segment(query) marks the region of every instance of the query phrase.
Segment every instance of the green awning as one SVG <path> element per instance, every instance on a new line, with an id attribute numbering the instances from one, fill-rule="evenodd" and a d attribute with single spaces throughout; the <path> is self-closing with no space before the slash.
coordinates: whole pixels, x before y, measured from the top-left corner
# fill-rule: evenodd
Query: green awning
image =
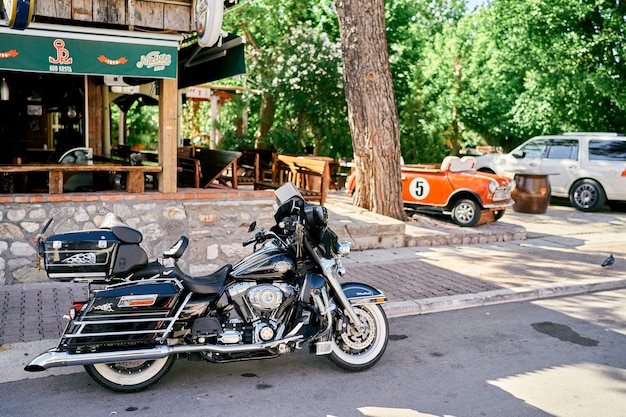
<path id="1" fill-rule="evenodd" d="M 246 73 L 245 58 L 244 54 L 245 40 L 243 37 L 232 34 L 230 34 L 223 39 L 221 43 L 209 48 L 201 48 L 196 42 L 184 48 L 179 51 L 178 76 L 178 80 L 179 88 L 183 88 L 226 78 Z"/>
<path id="2" fill-rule="evenodd" d="M 12 30 L 7 27 L 0 27 L 0 69 L 20 71 L 48 73 L 67 73 L 85 75 L 109 75 L 131 77 L 164 78 L 176 78 L 178 55 L 179 36 L 138 32 L 120 31 L 33 23 L 23 31 Z"/>

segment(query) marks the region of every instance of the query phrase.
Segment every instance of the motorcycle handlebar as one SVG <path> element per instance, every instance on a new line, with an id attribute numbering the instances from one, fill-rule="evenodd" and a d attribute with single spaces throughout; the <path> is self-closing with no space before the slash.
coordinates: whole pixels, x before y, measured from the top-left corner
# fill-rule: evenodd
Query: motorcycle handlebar
<path id="1" fill-rule="evenodd" d="M 260 231 L 262 232 L 257 232 L 254 237 L 247 240 L 242 243 L 243 247 L 247 246 L 253 243 L 261 243 L 265 241 L 269 238 L 273 238 L 277 239 L 282 242 L 282 239 L 275 233 L 271 231 Z"/>
<path id="2" fill-rule="evenodd" d="M 242 244 L 244 247 L 256 242 L 261 242 L 265 240 L 266 236 L 267 235 L 263 232 L 257 232 L 254 237 L 243 242 Z"/>
<path id="3" fill-rule="evenodd" d="M 249 239 L 243 242 L 242 245 L 244 247 L 245 247 L 255 242 L 256 242 L 256 237 Z"/>

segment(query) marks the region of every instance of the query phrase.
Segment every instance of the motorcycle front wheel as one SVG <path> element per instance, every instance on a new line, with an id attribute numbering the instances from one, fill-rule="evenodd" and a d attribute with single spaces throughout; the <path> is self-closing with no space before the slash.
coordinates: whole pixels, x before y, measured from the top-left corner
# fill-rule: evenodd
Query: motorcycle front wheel
<path id="1" fill-rule="evenodd" d="M 97 382 L 104 387 L 114 391 L 123 392 L 135 392 L 146 388 L 154 384 L 164 377 L 171 368 L 176 358 L 175 354 L 164 358 L 153 360 L 140 360 L 101 364 L 85 365 L 84 367 L 87 373 Z"/>
<path id="2" fill-rule="evenodd" d="M 336 367 L 352 372 L 362 371 L 371 367 L 380 360 L 386 348 L 388 339 L 388 322 L 384 311 L 380 305 L 372 304 L 352 306 L 364 326 L 363 329 L 356 328 L 346 316 L 341 319 L 336 324 L 333 336 L 332 351 L 327 357 Z"/>

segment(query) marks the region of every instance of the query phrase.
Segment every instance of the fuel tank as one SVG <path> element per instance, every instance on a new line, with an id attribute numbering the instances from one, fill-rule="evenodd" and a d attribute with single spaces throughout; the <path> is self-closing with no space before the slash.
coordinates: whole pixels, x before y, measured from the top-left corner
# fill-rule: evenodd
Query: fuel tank
<path id="1" fill-rule="evenodd" d="M 295 261 L 282 249 L 270 243 L 266 243 L 262 248 L 247 256 L 235 264 L 230 275 L 239 279 L 268 279 L 287 278 L 291 276 L 295 273 Z"/>

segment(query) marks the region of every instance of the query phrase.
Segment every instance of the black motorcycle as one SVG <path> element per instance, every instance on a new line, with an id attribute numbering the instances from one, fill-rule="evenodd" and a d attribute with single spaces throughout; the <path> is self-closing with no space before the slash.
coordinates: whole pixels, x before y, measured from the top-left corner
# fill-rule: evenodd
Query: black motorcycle
<path id="1" fill-rule="evenodd" d="M 381 291 L 362 283 L 340 283 L 339 279 L 345 272 L 340 259 L 351 251 L 349 242 L 338 242 L 337 236 L 327 225 L 327 210 L 322 206 L 307 203 L 295 186 L 289 183 L 276 190 L 277 210 L 274 216 L 276 224 L 269 230 L 256 231 L 254 237 L 244 242 L 244 246 L 254 244 L 254 252 L 233 265 L 228 264 L 208 276 L 193 277 L 186 274 L 176 265 L 189 243 L 184 235 L 159 260 L 150 262 L 141 246 L 142 234 L 114 217 L 104 222 L 98 230 L 79 231 L 42 237 L 51 221 L 47 223 L 38 240 L 38 250 L 50 279 L 62 281 L 89 282 L 89 300 L 74 303 L 69 312 L 69 322 L 57 346 L 38 356 L 25 367 L 25 371 L 42 371 L 52 367 L 82 365 L 94 380 L 110 390 L 129 392 L 141 390 L 159 381 L 169 370 L 178 356 L 218 363 L 270 358 L 301 349 L 306 342 L 317 355 L 325 355 L 337 367 L 350 371 L 361 371 L 374 365 L 383 355 L 388 341 L 388 323 L 382 305 L 387 299 Z M 251 232 L 257 228 L 254 222 L 250 227 Z"/>

